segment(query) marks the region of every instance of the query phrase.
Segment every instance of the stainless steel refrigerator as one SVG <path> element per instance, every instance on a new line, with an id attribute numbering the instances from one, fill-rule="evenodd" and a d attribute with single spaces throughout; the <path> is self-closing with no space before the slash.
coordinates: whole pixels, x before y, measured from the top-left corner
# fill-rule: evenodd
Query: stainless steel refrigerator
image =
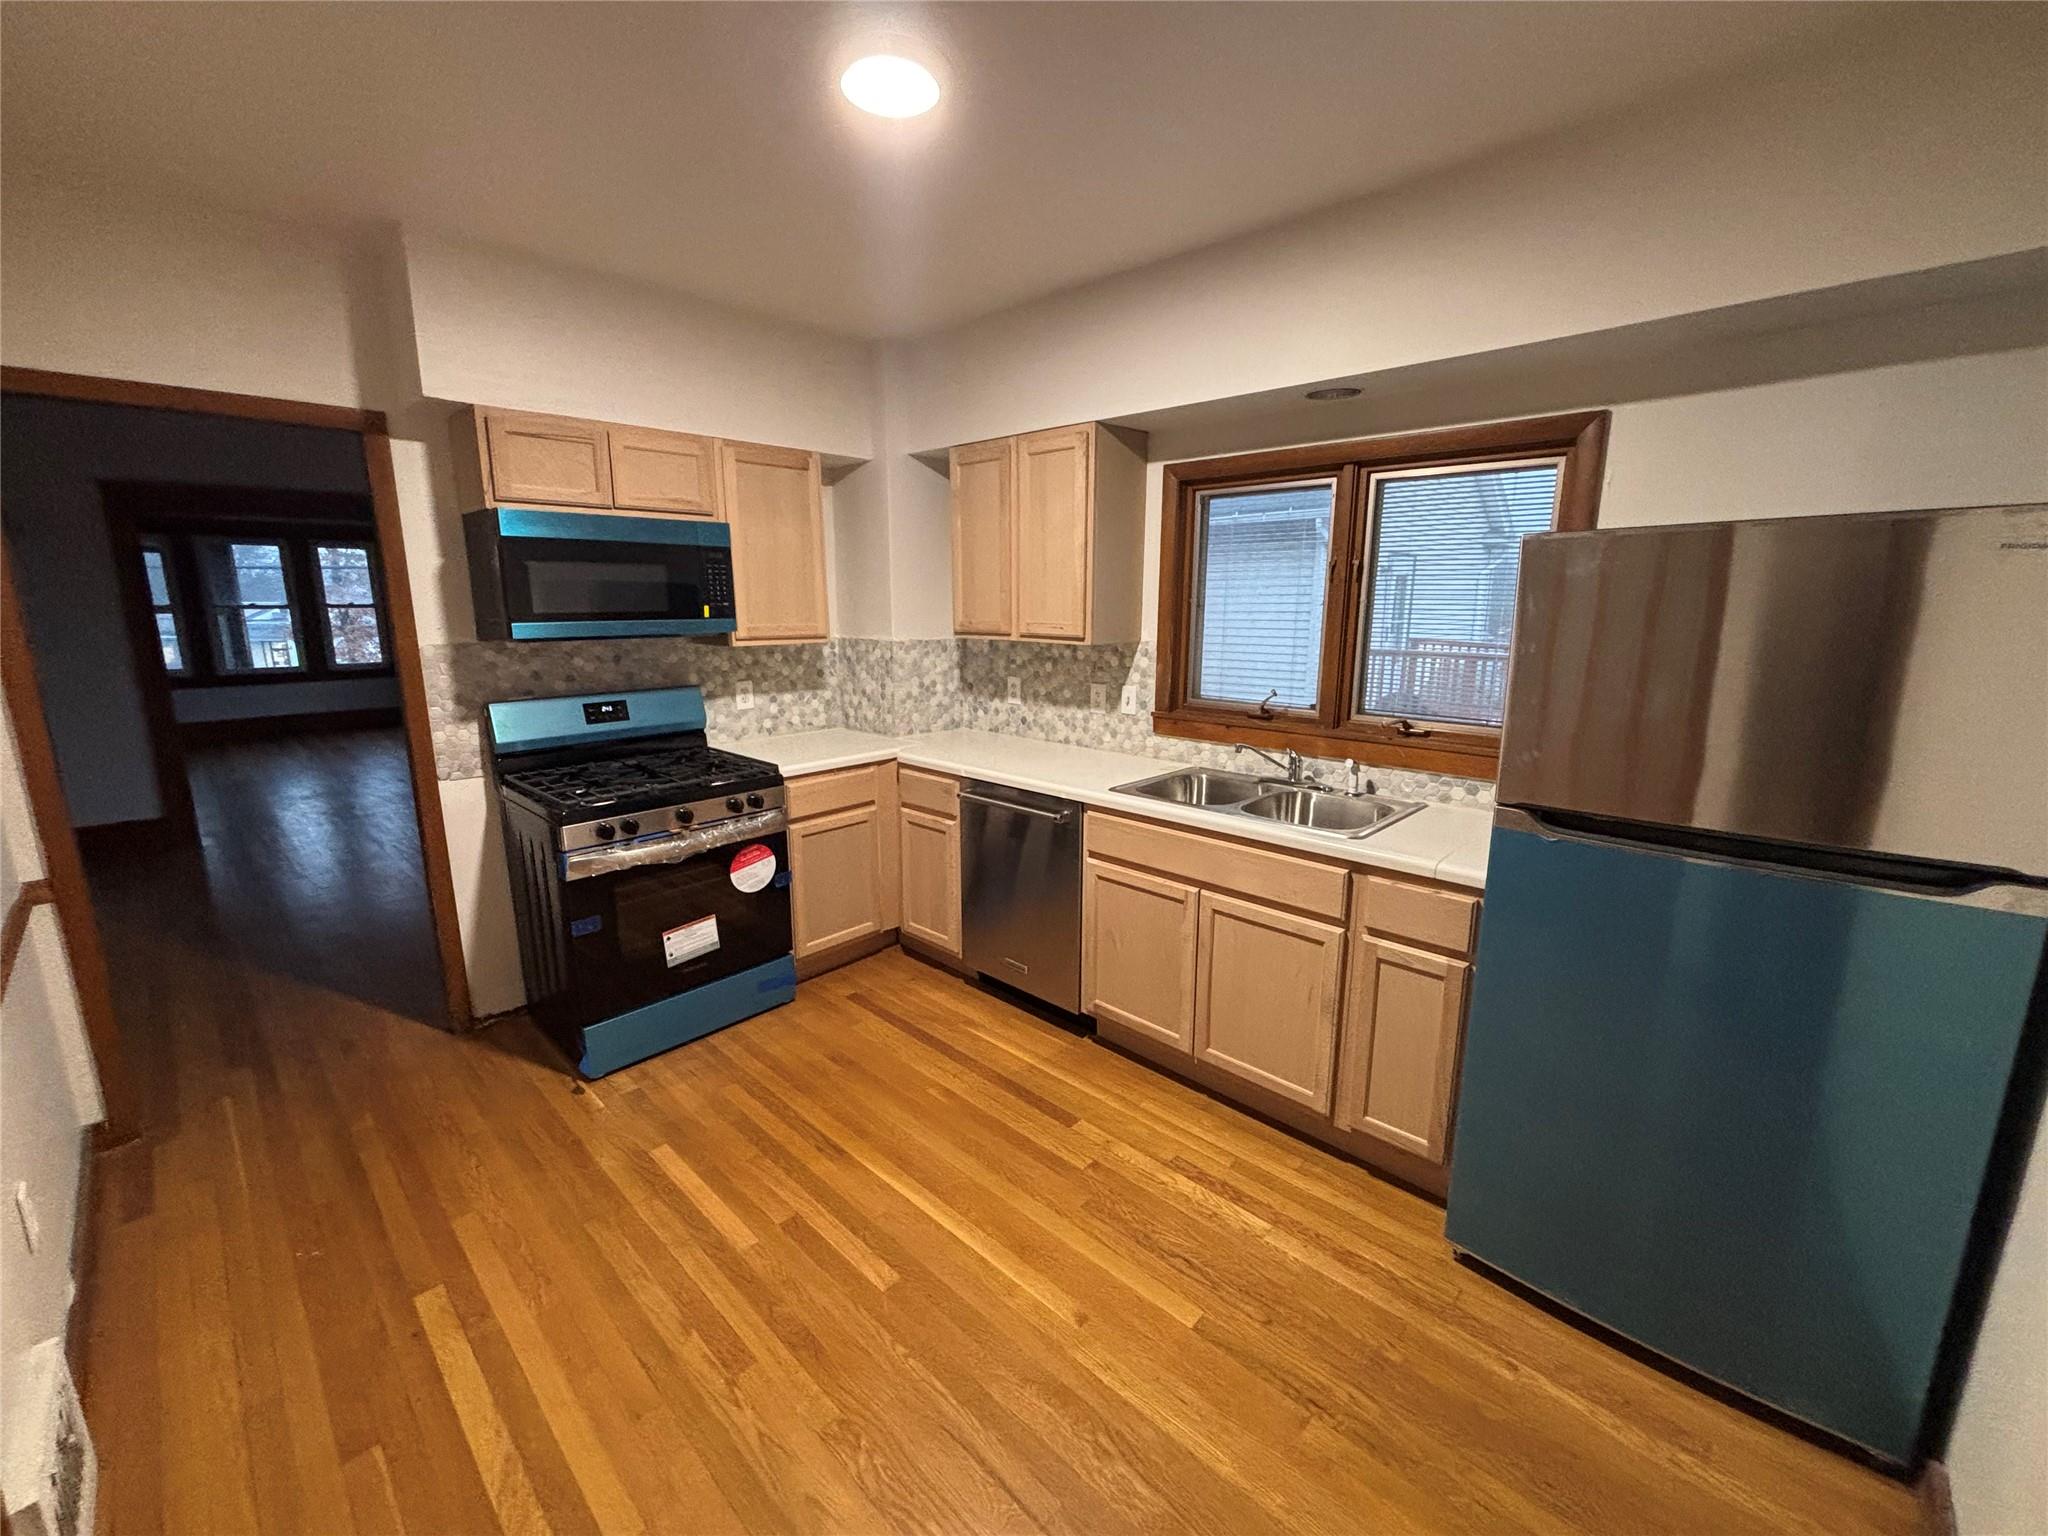
<path id="1" fill-rule="evenodd" d="M 2048 906 L 2048 506 L 1763 520 L 1538 536 L 1524 544 L 1496 814 L 1461 1083 L 1446 1232 L 1457 1249 L 1664 1356 L 1896 1463 L 1913 1464 L 1931 1448 L 2038 1104 Z"/>

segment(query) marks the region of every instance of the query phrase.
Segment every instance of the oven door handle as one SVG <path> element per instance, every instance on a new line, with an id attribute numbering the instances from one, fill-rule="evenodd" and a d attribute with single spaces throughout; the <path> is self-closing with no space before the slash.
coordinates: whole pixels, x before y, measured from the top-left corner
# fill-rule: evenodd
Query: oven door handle
<path id="1" fill-rule="evenodd" d="M 677 864 L 717 848 L 770 835 L 785 830 L 788 821 L 784 811 L 778 808 L 725 820 L 703 828 L 685 830 L 629 844 L 581 850 L 562 856 L 564 879 L 572 881 L 644 867 Z"/>

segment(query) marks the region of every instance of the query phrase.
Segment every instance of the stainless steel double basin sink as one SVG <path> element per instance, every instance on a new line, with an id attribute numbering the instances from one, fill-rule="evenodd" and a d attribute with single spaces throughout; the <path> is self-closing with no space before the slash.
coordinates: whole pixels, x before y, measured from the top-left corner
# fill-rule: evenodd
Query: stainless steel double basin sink
<path id="1" fill-rule="evenodd" d="M 1118 792 L 1171 804 L 1215 811 L 1224 815 L 1241 815 L 1345 839 L 1365 838 L 1421 808 L 1421 803 L 1353 795 L 1222 770 L 1189 768 L 1113 787 Z"/>

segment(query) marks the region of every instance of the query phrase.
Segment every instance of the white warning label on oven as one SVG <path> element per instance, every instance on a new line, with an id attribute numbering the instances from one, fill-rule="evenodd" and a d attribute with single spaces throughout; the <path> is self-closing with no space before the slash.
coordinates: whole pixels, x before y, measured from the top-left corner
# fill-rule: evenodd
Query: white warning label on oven
<path id="1" fill-rule="evenodd" d="M 777 860 L 773 850 L 765 844 L 755 843 L 741 848 L 732 858 L 729 868 L 729 877 L 734 887 L 743 892 L 752 893 L 765 889 L 777 873 Z"/>
<path id="2" fill-rule="evenodd" d="M 721 945 L 715 914 L 666 930 L 663 934 L 663 945 L 666 965 L 671 968 L 716 949 Z"/>

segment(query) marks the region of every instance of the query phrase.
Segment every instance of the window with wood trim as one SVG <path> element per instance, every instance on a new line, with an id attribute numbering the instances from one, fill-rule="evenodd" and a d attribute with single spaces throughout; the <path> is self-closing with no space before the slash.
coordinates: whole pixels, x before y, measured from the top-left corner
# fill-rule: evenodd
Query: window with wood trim
<path id="1" fill-rule="evenodd" d="M 1160 688 L 1154 726 L 1160 733 L 1487 778 L 1496 771 L 1522 537 L 1551 529 L 1587 529 L 1595 524 L 1608 417 L 1604 412 L 1521 420 L 1169 465 L 1164 478 L 1160 619 Z"/>

